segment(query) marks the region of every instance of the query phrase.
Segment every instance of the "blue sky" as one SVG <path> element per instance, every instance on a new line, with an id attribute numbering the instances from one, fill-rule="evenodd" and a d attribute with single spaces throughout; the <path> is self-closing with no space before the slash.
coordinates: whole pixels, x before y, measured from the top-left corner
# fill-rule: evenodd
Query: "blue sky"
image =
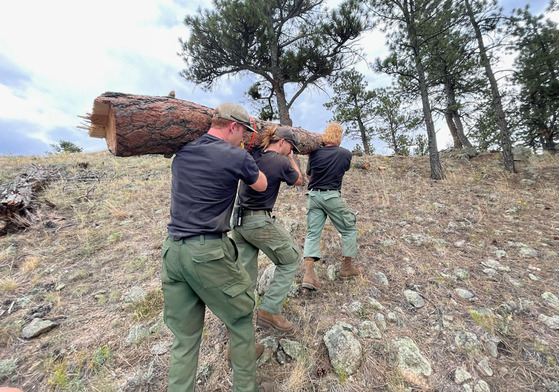
<path id="1" fill-rule="evenodd" d="M 207 92 L 178 76 L 184 64 L 177 54 L 180 50 L 179 37 L 186 39 L 188 32 L 183 23 L 185 15 L 210 6 L 210 0 L 154 0 L 147 2 L 132 0 L 100 0 L 87 2 L 71 0 L 28 0 L 3 3 L 0 18 L 0 155 L 40 155 L 52 150 L 49 145 L 64 140 L 73 142 L 88 152 L 106 150 L 105 140 L 90 138 L 85 130 L 77 127 L 84 122 L 78 116 L 90 112 L 95 98 L 107 91 L 146 95 L 166 95 L 174 89 L 178 98 L 211 107 L 227 101 L 238 102 L 252 111 L 243 94 L 251 83 L 250 76 L 240 80 L 224 78 L 214 91 Z M 310 90 L 296 101 L 291 113 L 294 124 L 319 134 L 332 116 L 322 105 L 330 99 L 324 91 Z M 384 39 L 377 33 L 370 33 L 361 42 L 370 61 L 384 52 Z M 386 78 L 369 73 L 364 62 L 356 67 L 367 76 L 370 88 L 387 84 Z M 524 6 L 528 1 L 509 0 L 500 2 L 507 9 Z M 541 12 L 548 2 L 542 0 L 530 1 L 533 12 Z M 445 148 L 449 140 L 446 130 L 440 129 L 439 148 Z M 345 141 L 344 145 L 351 149 L 355 142 Z M 559 20 L 556 12 L 553 20 Z"/>

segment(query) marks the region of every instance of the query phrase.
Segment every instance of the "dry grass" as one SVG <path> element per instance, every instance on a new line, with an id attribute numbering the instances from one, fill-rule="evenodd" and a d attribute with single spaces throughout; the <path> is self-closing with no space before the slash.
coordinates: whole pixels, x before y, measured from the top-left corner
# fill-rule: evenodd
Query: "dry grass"
<path id="1" fill-rule="evenodd" d="M 503 172 L 499 154 L 485 154 L 466 161 L 451 153 L 442 153 L 441 158 L 446 177 L 443 181 L 431 181 L 428 158 L 355 157 L 355 161 L 371 163 L 371 170 L 351 169 L 345 177 L 342 195 L 357 214 L 359 256 L 356 262 L 365 269 L 364 277 L 350 282 L 327 279 L 327 268 L 340 262 L 340 234 L 327 222 L 322 240 L 323 263 L 316 267 L 325 287 L 317 293 L 302 291 L 285 302 L 284 314 L 297 326 L 296 339 L 307 347 L 308 356 L 279 366 L 275 358 L 258 368 L 259 378 L 275 382 L 280 391 L 418 391 L 462 391 L 454 382 L 454 370 L 463 366 L 477 379 L 488 381 L 492 391 L 510 391 L 510 385 L 521 391 L 542 391 L 559 378 L 559 333 L 538 322 L 538 314 L 552 315 L 539 296 L 546 291 L 559 295 L 558 247 L 559 243 L 559 157 L 548 156 L 517 163 L 518 175 Z M 44 157 L 0 157 L 0 182 L 5 185 L 29 164 L 40 164 L 53 170 L 53 180 L 40 192 L 27 229 L 0 236 L 0 362 L 17 360 L 17 369 L 0 381 L 30 391 L 165 391 L 169 354 L 152 354 L 152 347 L 158 343 L 170 344 L 173 338 L 167 328 L 157 330 L 135 345 L 125 343 L 131 326 L 153 327 L 160 321 L 162 299 L 159 287 L 160 250 L 169 220 L 170 160 L 156 156 L 118 158 L 106 153 L 55 155 Z M 335 373 L 322 338 L 330 327 L 341 320 L 356 326 L 380 313 L 386 315 L 391 311 L 399 322 L 389 324 L 381 339 L 361 339 L 364 360 L 359 372 L 351 376 Z M 223 355 L 228 339 L 224 326 L 208 311 L 198 365 L 211 367 L 210 373 L 199 375 L 198 391 L 231 391 L 232 374 Z M 283 187 L 274 214 L 288 226 L 301 249 L 305 234 L 305 189 Z M 410 336 L 433 367 L 433 374 L 427 382 L 402 373 L 396 366 L 392 339 Z M 455 345 L 455 332 L 461 330 L 500 337 L 499 358 L 492 358 L 485 349 L 467 350 Z M 49 305 L 51 310 L 43 317 L 57 321 L 58 327 L 36 339 L 22 340 L 18 335 L 34 310 Z M 348 313 L 346 305 L 358 300 L 364 303 L 372 296 L 385 307 L 380 311 L 367 308 L 359 314 Z M 497 258 L 512 270 L 489 279 L 481 262 Z M 403 291 L 412 288 L 426 299 L 426 307 L 415 310 L 404 300 Z M 149 294 L 133 306 L 125 302 L 126 293 L 136 285 Z M 486 357 L 495 373 L 490 377 L 483 374 L 477 364 Z M 474 292 L 475 301 L 464 300 L 455 294 L 456 287 Z M 380 271 L 388 278 L 389 286 L 380 285 L 374 277 Z M 527 256 L 520 253 L 521 244 L 538 252 Z M 506 303 L 518 306 L 513 312 L 501 312 Z M 269 336 L 269 331 L 257 329 L 258 340 Z M 303 274 L 302 266 L 295 279 L 299 283 Z M 481 308 L 493 310 L 489 316 Z M 307 158 L 300 158 L 303 169 Z"/>

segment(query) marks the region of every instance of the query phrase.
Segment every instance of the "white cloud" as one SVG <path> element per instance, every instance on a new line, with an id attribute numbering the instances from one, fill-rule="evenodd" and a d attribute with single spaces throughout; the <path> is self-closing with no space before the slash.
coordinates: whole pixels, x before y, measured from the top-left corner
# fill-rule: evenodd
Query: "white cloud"
<path id="1" fill-rule="evenodd" d="M 0 15 L 0 112 L 0 140 L 8 140 L 14 124 L 18 124 L 18 130 L 47 144 L 58 142 L 60 135 L 76 135 L 76 140 L 84 140 L 84 132 L 76 127 L 83 121 L 76 117 L 91 111 L 93 100 L 106 91 L 151 95 L 164 95 L 175 89 L 178 98 L 213 107 L 224 101 L 242 101 L 244 92 L 250 83 L 250 78 L 222 80 L 213 92 L 207 92 L 178 76 L 185 64 L 177 54 L 180 50 L 179 37 L 187 38 L 187 30 L 183 23 L 184 16 L 195 12 L 200 7 L 205 8 L 211 6 L 211 0 L 160 0 L 143 2 L 135 0 L 99 0 L 92 2 L 69 0 L 27 0 L 4 3 Z M 311 131 L 320 132 L 331 116 L 322 106 L 330 97 L 319 90 L 306 91 L 296 102 L 292 114 L 295 123 Z M 370 61 L 384 53 L 384 39 L 379 32 L 370 32 L 360 39 Z M 388 78 L 372 74 L 364 62 L 357 66 L 358 70 L 366 75 L 370 88 L 389 84 Z M 103 141 L 85 139 L 88 150 L 104 148 Z M 0 144 L 0 154 L 9 153 L 4 148 L 7 142 Z M 329 0 L 330 6 L 340 0 Z M 554 19 L 559 20 L 559 13 L 554 13 Z"/>

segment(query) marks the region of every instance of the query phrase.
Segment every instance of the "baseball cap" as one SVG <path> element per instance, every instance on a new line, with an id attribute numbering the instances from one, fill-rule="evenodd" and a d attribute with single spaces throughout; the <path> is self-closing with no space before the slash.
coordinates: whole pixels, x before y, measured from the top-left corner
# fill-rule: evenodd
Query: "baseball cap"
<path id="1" fill-rule="evenodd" d="M 256 123 L 252 120 L 249 116 L 247 111 L 241 106 L 235 103 L 222 103 L 215 109 L 213 117 L 217 117 L 225 119 L 239 123 L 245 126 L 248 130 L 252 132 L 256 132 L 254 128 Z"/>
<path id="2" fill-rule="evenodd" d="M 274 134 L 282 139 L 284 139 L 289 142 L 292 146 L 294 151 L 298 153 L 300 152 L 298 148 L 297 147 L 299 143 L 299 141 L 292 129 L 287 127 L 283 127 L 279 126 L 274 133 Z"/>

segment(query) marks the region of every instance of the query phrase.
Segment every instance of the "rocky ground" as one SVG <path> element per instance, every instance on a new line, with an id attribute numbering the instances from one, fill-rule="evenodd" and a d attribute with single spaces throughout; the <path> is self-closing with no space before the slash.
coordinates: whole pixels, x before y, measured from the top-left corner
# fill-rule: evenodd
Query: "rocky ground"
<path id="1" fill-rule="evenodd" d="M 354 157 L 354 163 L 371 163 L 369 170 L 353 168 L 346 174 L 342 195 L 357 214 L 359 256 L 356 263 L 365 270 L 362 278 L 344 282 L 337 277 L 341 256 L 339 233 L 327 222 L 322 239 L 323 262 L 316 266 L 324 287 L 317 293 L 300 289 L 303 270 L 301 265 L 283 313 L 297 326 L 294 336 L 281 337 L 268 330 L 257 329 L 257 339 L 267 346 L 258 369 L 259 380 L 273 383 L 278 391 L 559 391 L 559 207 L 559 157 L 532 157 L 516 162 L 518 174 L 504 172 L 500 154 L 482 154 L 470 159 L 454 151 L 440 153 L 446 179 L 431 181 L 428 157 Z M 171 335 L 161 321 L 162 300 L 159 277 L 161 245 L 168 220 L 170 177 L 168 159 L 152 156 L 117 158 L 105 153 L 0 158 L 0 181 L 5 185 L 30 164 L 40 164 L 54 171 L 49 185 L 39 193 L 26 230 L 11 230 L 0 238 L 0 384 L 19 387 L 26 391 L 165 391 Z M 231 391 L 232 373 L 224 356 L 228 332 L 218 320 L 208 311 L 201 349 L 198 377 L 198 391 Z M 302 248 L 305 234 L 305 187 L 281 189 L 275 213 Z M 272 272 L 270 262 L 261 256 L 261 290 L 265 290 L 267 276 Z M 307 158 L 299 158 L 303 168 Z"/>

